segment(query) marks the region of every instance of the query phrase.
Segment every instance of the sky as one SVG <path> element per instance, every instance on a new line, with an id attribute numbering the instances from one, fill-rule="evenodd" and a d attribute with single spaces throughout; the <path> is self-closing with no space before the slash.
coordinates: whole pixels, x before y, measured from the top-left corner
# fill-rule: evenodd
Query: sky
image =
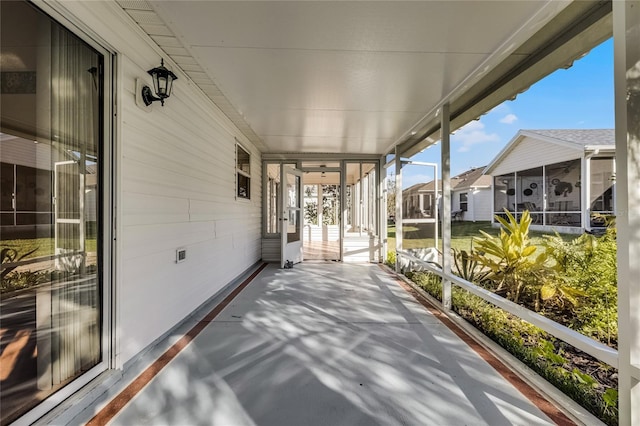
<path id="1" fill-rule="evenodd" d="M 456 131 L 451 138 L 451 177 L 473 168 L 488 165 L 520 129 L 600 129 L 614 128 L 613 40 L 609 39 L 589 52 L 586 56 L 574 62 L 571 68 L 558 70 L 533 85 L 526 91 L 520 94 L 512 101 L 506 101 L 475 121 L 469 123 Z M 403 171 L 403 189 L 417 183 L 433 180 L 433 172 L 428 172 L 424 167 L 408 166 Z M 414 161 L 431 162 L 440 163 L 439 143 L 412 157 Z"/>

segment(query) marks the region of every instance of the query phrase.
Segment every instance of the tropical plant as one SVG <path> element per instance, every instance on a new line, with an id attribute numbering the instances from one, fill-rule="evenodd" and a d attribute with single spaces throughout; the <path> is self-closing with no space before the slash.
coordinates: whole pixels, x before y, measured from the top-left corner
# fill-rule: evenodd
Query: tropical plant
<path id="1" fill-rule="evenodd" d="M 495 219 L 502 225 L 499 235 L 495 237 L 481 230 L 482 237 L 474 240 L 476 251 L 473 256 L 474 260 L 491 271 L 486 277 L 493 282 L 497 293 L 504 293 L 508 299 L 518 303 L 525 290 L 537 300 L 539 290 L 553 271 L 546 266 L 548 254 L 544 251 L 536 255 L 537 246 L 532 243 L 529 237 L 529 227 L 531 223 L 531 218 L 528 210 L 522 213 L 519 221 L 505 208 L 506 219 L 496 214 Z"/>
<path id="2" fill-rule="evenodd" d="M 4 280 L 7 275 L 18 267 L 18 265 L 15 264 L 38 250 L 38 246 L 34 249 L 21 254 L 15 249 L 6 247 L 0 251 L 0 255 L 2 266 L 1 278 Z"/>
<path id="3" fill-rule="evenodd" d="M 485 281 L 491 272 L 492 271 L 485 267 L 477 260 L 478 254 L 473 251 L 469 252 L 453 248 L 453 264 L 454 268 L 453 272 L 460 277 L 472 283 L 480 284 Z"/>

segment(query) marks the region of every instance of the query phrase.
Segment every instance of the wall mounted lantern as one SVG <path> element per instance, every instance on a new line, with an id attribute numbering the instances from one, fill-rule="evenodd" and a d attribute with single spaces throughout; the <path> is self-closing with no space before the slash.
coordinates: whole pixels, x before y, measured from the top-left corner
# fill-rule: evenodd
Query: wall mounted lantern
<path id="1" fill-rule="evenodd" d="M 148 73 L 152 76 L 155 94 L 153 94 L 149 86 L 144 86 L 142 89 L 142 98 L 146 106 L 150 106 L 153 101 L 160 101 L 163 107 L 164 105 L 164 100 L 170 96 L 172 88 L 173 81 L 177 80 L 177 76 L 165 67 L 164 64 L 163 59 L 161 59 L 161 66 L 149 70 Z"/>

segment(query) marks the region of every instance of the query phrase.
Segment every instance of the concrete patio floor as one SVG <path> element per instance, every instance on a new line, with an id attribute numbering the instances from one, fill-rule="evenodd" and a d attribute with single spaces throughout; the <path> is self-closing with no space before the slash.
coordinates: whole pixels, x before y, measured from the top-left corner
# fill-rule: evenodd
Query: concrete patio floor
<path id="1" fill-rule="evenodd" d="M 389 274 L 377 265 L 329 263 L 302 263 L 291 269 L 280 269 L 275 265 L 268 265 L 147 385 L 124 406 L 109 422 L 114 425 L 278 425 L 533 425 L 556 424 L 443 323 L 420 304 Z"/>

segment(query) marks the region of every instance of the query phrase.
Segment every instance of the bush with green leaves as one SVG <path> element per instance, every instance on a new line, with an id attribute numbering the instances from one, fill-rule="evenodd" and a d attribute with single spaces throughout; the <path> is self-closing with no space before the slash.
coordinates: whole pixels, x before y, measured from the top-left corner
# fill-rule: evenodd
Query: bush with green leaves
<path id="1" fill-rule="evenodd" d="M 602 385 L 592 376 L 586 372 L 573 368 L 568 369 L 566 355 L 563 348 L 567 346 L 542 330 L 522 320 L 462 289 L 456 287 L 452 288 L 452 304 L 454 311 L 531 368 L 548 381 L 607 424 L 618 425 L 617 390 L 613 388 L 607 388 Z"/>
<path id="2" fill-rule="evenodd" d="M 555 237 L 546 237 L 541 247 L 535 245 L 529 238 L 530 215 L 525 211 L 518 222 L 509 212 L 505 212 L 506 219 L 497 217 L 502 226 L 499 236 L 494 237 L 484 232 L 481 238 L 474 239 L 474 248 L 471 252 L 453 251 L 453 272 L 465 279 L 502 294 L 513 301 L 535 310 L 552 319 L 613 346 L 617 341 L 617 321 L 616 240 L 615 228 L 609 228 L 602 237 L 584 235 L 571 241 L 564 241 L 557 233 Z M 583 358 L 584 354 L 576 355 L 574 349 L 540 329 L 464 290 L 454 286 L 452 290 L 452 307 L 458 314 L 530 367 L 548 381 L 610 426 L 618 423 L 616 380 L 607 374 L 599 375 L 603 371 L 616 371 L 611 367 L 593 360 L 596 369 L 587 370 L 578 362 L 578 368 L 569 360 L 571 352 L 574 360 Z M 442 284 L 439 276 L 425 272 L 411 272 L 406 275 L 436 299 L 442 300 Z M 592 374 L 601 378 L 607 386 L 600 383 Z"/>
<path id="3" fill-rule="evenodd" d="M 424 272 L 407 272 L 406 276 L 424 290 L 439 301 L 442 301 L 442 281 L 440 277 L 436 274 L 429 272 Z"/>
<path id="4" fill-rule="evenodd" d="M 572 310 L 571 315 L 566 316 L 568 326 L 605 343 L 615 347 L 617 343 L 618 334 L 617 321 L 617 259 L 616 232 L 615 228 L 608 228 L 602 236 L 598 237 L 589 234 L 585 234 L 570 242 L 563 241 L 558 234 L 546 237 L 545 248 L 550 258 L 556 263 L 552 266 L 558 271 L 557 279 L 563 286 L 575 289 L 584 295 Z M 554 311 L 554 306 L 546 306 L 549 316 L 553 317 Z"/>
<path id="5" fill-rule="evenodd" d="M 32 287 L 47 282 L 51 280 L 51 273 L 47 271 L 15 271 L 3 277 L 0 286 L 0 293 L 7 293 Z"/>
<path id="6" fill-rule="evenodd" d="M 546 266 L 548 254 L 544 251 L 537 253 L 538 249 L 529 237 L 529 227 L 531 223 L 531 218 L 527 210 L 522 213 L 519 221 L 505 208 L 506 219 L 496 214 L 495 218 L 502 226 L 498 236 L 493 236 L 481 230 L 482 237 L 474 240 L 475 251 L 473 259 L 490 271 L 486 277 L 488 281 L 494 284 L 493 290 L 518 304 L 524 296 L 524 304 L 536 307 L 539 303 L 539 293 L 540 289 L 554 271 Z"/>
<path id="7" fill-rule="evenodd" d="M 393 269 L 395 269 L 396 265 L 396 252 L 394 251 L 388 251 L 387 254 L 387 258 L 385 262 L 386 265 Z"/>

